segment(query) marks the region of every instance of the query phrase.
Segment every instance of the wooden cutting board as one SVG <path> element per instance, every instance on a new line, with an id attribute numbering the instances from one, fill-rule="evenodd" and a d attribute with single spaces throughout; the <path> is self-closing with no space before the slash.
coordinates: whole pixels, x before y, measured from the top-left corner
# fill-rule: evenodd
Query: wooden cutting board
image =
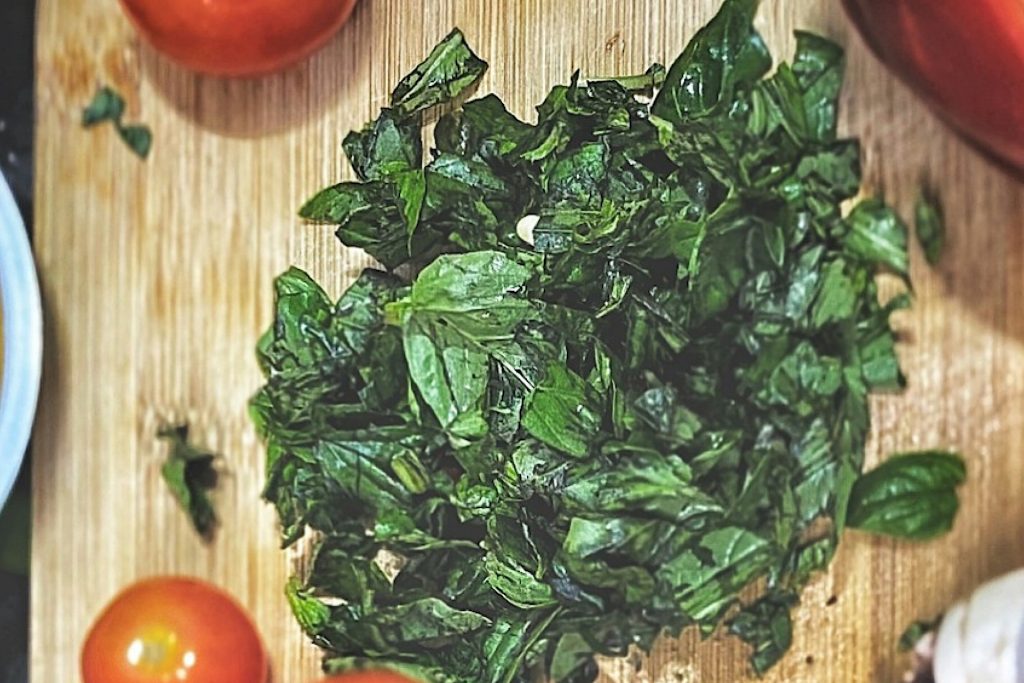
<path id="1" fill-rule="evenodd" d="M 246 416 L 246 401 L 262 381 L 252 351 L 258 335 L 271 320 L 272 278 L 291 264 L 300 264 L 337 294 L 368 260 L 336 243 L 329 230 L 305 226 L 295 216 L 301 201 L 323 185 L 350 175 L 339 153 L 342 136 L 375 115 L 393 84 L 456 24 L 492 66 L 480 92 L 497 91 L 517 114 L 528 117 L 550 86 L 580 68 L 585 76 L 637 72 L 656 59 L 668 63 L 715 10 L 718 0 L 422 0 L 364 0 L 334 42 L 304 65 L 265 79 L 229 82 L 187 74 L 140 44 L 114 0 L 39 0 L 36 248 L 47 311 L 46 375 L 34 446 L 34 540 L 32 574 L 32 680 L 36 683 L 77 681 L 79 648 L 92 619 L 121 586 L 151 574 L 193 574 L 223 585 L 252 611 L 272 655 L 274 683 L 311 681 L 319 656 L 302 638 L 281 593 L 298 557 L 279 551 L 274 512 L 260 501 L 263 451 Z M 910 388 L 904 395 L 877 398 L 870 461 L 895 450 L 934 446 L 960 448 L 969 458 L 970 478 L 956 530 L 938 542 L 918 546 L 849 534 L 831 571 L 813 581 L 798 612 L 793 649 L 767 682 L 896 682 L 903 665 L 894 641 L 911 619 L 933 616 L 976 583 L 1024 563 L 1024 189 L 959 142 L 869 55 L 832 0 L 766 0 L 759 21 L 777 56 L 791 53 L 793 28 L 813 28 L 849 46 L 849 79 L 844 98 L 844 131 L 862 137 L 868 186 L 908 213 L 923 179 L 940 187 L 952 232 L 945 262 L 931 271 L 915 246 L 916 308 L 898 319 Z M 200 543 L 158 478 L 164 450 L 154 437 L 159 424 L 187 419 L 198 441 L 224 454 L 227 472 L 216 495 L 223 527 L 211 545 Z M 743 647 L 726 638 L 704 643 L 690 633 L 677 642 L 662 642 L 651 655 L 603 663 L 604 682 L 736 682 L 746 675 Z M 134 158 L 109 128 L 82 130 L 79 114 L 99 84 L 110 84 L 127 96 L 129 121 L 146 122 L 156 135 L 148 162 Z"/>

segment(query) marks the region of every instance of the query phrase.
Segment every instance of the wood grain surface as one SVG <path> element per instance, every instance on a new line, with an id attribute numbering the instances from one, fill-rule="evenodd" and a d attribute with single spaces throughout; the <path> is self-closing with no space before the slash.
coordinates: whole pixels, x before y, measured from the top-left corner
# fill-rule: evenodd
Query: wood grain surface
<path id="1" fill-rule="evenodd" d="M 717 6 L 717 0 L 363 0 L 338 37 L 310 61 L 283 74 L 257 80 L 229 82 L 187 74 L 140 44 L 114 0 L 39 0 L 36 247 L 47 312 L 46 372 L 34 450 L 34 538 L 32 576 L 32 680 L 37 683 L 77 682 L 79 648 L 92 619 L 121 586 L 144 576 L 175 573 L 202 576 L 225 587 L 252 611 L 272 655 L 274 683 L 312 681 L 319 661 L 289 614 L 281 589 L 299 558 L 279 550 L 274 512 L 258 498 L 263 478 L 262 449 L 246 416 L 246 401 L 261 382 L 252 347 L 271 317 L 272 278 L 294 262 L 338 293 L 368 260 L 341 247 L 327 230 L 302 225 L 295 210 L 312 191 L 350 174 L 339 153 L 342 136 L 375 115 L 394 83 L 456 24 L 492 66 L 479 93 L 498 92 L 521 117 L 577 67 L 587 76 L 639 71 L 655 60 L 670 61 Z M 836 0 L 764 0 L 759 23 L 778 57 L 791 52 L 793 27 L 813 28 L 850 47 L 842 130 L 862 137 L 868 187 L 908 212 L 923 180 L 942 191 L 951 231 L 948 255 L 939 269 L 928 269 L 915 246 L 916 308 L 898 318 L 910 388 L 904 395 L 876 398 L 870 461 L 895 450 L 933 446 L 959 448 L 969 457 L 970 478 L 956 530 L 939 542 L 916 546 L 849 534 L 831 571 L 815 579 L 798 611 L 793 651 L 765 680 L 815 683 L 896 682 L 903 664 L 894 642 L 910 619 L 932 616 L 978 582 L 1024 563 L 1024 191 L 955 138 L 871 57 L 847 24 Z M 200 543 L 158 478 L 163 450 L 154 436 L 159 424 L 188 419 L 198 440 L 225 455 L 225 472 L 216 499 L 224 524 L 211 546 Z M 603 662 L 603 681 L 658 683 L 735 682 L 747 676 L 743 648 L 730 639 L 687 636 L 660 644 L 651 655 Z M 142 163 L 106 128 L 85 131 L 77 121 L 98 84 L 112 84 L 128 99 L 128 120 L 149 123 L 155 135 L 152 157 Z"/>

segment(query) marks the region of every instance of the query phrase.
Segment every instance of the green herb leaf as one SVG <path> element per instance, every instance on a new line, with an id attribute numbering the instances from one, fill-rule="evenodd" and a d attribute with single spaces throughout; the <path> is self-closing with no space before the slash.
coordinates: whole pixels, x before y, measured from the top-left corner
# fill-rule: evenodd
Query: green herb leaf
<path id="1" fill-rule="evenodd" d="M 951 530 L 959 505 L 956 490 L 966 479 L 966 471 L 963 461 L 957 454 L 929 451 L 894 456 L 873 470 L 863 475 L 856 483 L 851 494 L 848 521 L 850 526 L 866 531 L 915 540 L 928 540 Z"/>
<path id="2" fill-rule="evenodd" d="M 343 141 L 343 148 L 353 168 L 360 179 L 364 181 L 381 180 L 390 176 L 415 169 L 419 170 L 422 165 L 422 143 L 419 120 L 405 121 L 397 119 L 393 111 L 385 109 L 378 118 L 361 131 L 350 132 Z"/>
<path id="3" fill-rule="evenodd" d="M 845 245 L 850 254 L 873 263 L 887 266 L 900 275 L 907 275 L 908 269 L 907 244 L 907 228 L 901 219 L 888 207 L 878 200 L 870 199 L 858 204 L 847 219 L 849 230 L 845 237 Z"/>
<path id="4" fill-rule="evenodd" d="M 111 88 L 104 86 L 99 88 L 88 106 L 83 110 L 82 121 L 83 126 L 92 126 L 107 121 L 111 121 L 119 125 L 125 109 L 125 100 Z"/>
<path id="5" fill-rule="evenodd" d="M 601 426 L 601 418 L 584 380 L 563 365 L 552 363 L 547 367 L 544 378 L 535 388 L 527 401 L 523 418 L 523 428 L 535 438 L 574 457 L 587 456 L 591 443 Z"/>
<path id="6" fill-rule="evenodd" d="M 336 235 L 347 245 L 363 249 L 388 268 L 395 268 L 407 262 L 417 255 L 430 249 L 439 237 L 426 230 L 416 231 L 425 191 L 422 171 L 412 171 L 396 176 L 388 181 L 374 181 L 366 183 L 342 183 L 325 189 L 309 200 L 300 210 L 300 216 L 312 221 L 340 225 Z"/>
<path id="7" fill-rule="evenodd" d="M 760 0 L 731 0 L 724 3 L 717 16 L 695 35 L 682 54 L 670 68 L 665 83 L 653 106 L 653 113 L 676 123 L 708 114 L 718 106 L 728 107 L 737 92 L 756 83 L 771 68 L 771 57 L 762 39 L 752 25 Z"/>
<path id="8" fill-rule="evenodd" d="M 149 128 L 141 125 L 126 125 L 120 127 L 118 133 L 127 146 L 138 156 L 143 159 L 147 158 L 150 152 L 152 144 L 152 134 Z"/>
<path id="9" fill-rule="evenodd" d="M 404 118 L 423 110 L 456 98 L 475 83 L 485 72 L 488 65 L 473 53 L 460 30 L 455 29 L 436 46 L 429 56 L 397 85 L 391 97 L 391 106 L 400 118 Z"/>
<path id="10" fill-rule="evenodd" d="M 530 275 L 529 270 L 497 252 L 478 252 L 470 254 L 440 257 L 424 270 L 414 283 L 408 298 L 391 305 L 389 314 L 402 328 L 409 374 L 417 389 L 442 426 L 459 438 L 481 437 L 487 428 L 484 413 L 484 398 L 489 379 L 492 354 L 488 348 L 508 345 L 513 341 L 515 329 L 529 317 L 533 309 L 528 301 L 518 296 Z"/>
<path id="11" fill-rule="evenodd" d="M 941 617 L 928 621 L 921 620 L 915 621 L 908 626 L 901 635 L 898 642 L 898 647 L 901 652 L 908 652 L 914 649 L 920 640 L 928 634 L 936 630 L 941 622 Z"/>
<path id="12" fill-rule="evenodd" d="M 170 454 L 161 469 L 162 476 L 172 494 L 189 517 L 197 533 L 204 538 L 210 538 L 217 523 L 217 517 L 208 493 L 216 486 L 217 474 L 213 466 L 217 456 L 200 449 L 189 443 L 188 438 L 189 429 L 186 425 L 161 429 L 157 436 L 170 444 Z"/>
<path id="13" fill-rule="evenodd" d="M 832 41 L 808 32 L 796 31 L 797 49 L 793 70 L 803 94 L 804 115 L 814 138 L 823 141 L 835 140 L 838 118 L 838 104 L 845 66 L 845 57 L 843 49 Z"/>
<path id="14" fill-rule="evenodd" d="M 140 125 L 125 125 L 122 121 L 125 110 L 125 101 L 120 95 L 106 85 L 98 90 L 90 104 L 83 110 L 82 125 L 86 127 L 91 127 L 107 121 L 112 122 L 125 144 L 138 156 L 143 159 L 147 158 L 152 145 L 152 133 L 148 127 Z"/>
<path id="15" fill-rule="evenodd" d="M 941 258 L 946 242 L 946 229 L 942 207 L 935 198 L 927 193 L 922 193 L 915 205 L 915 224 L 916 234 L 929 264 L 937 265 Z"/>
<path id="16" fill-rule="evenodd" d="M 310 596 L 302 587 L 302 582 L 294 576 L 286 586 L 285 593 L 293 613 L 303 630 L 310 636 L 316 636 L 327 626 L 330 620 L 330 609 L 320 601 Z"/>

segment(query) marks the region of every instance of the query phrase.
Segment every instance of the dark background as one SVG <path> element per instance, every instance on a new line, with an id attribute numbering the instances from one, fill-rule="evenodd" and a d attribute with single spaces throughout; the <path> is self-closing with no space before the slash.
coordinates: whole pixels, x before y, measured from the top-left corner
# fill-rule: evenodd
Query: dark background
<path id="1" fill-rule="evenodd" d="M 0 169 L 14 193 L 27 225 L 31 226 L 32 176 L 34 27 L 35 0 L 0 0 Z M 0 515 L 0 683 L 27 683 L 28 617 L 28 585 L 29 489 L 26 465 L 11 498 Z"/>
<path id="2" fill-rule="evenodd" d="M 0 5 L 0 166 L 15 194 L 23 211 L 29 210 L 32 190 L 32 157 L 31 153 L 33 112 L 32 96 L 33 84 L 34 0 L 4 0 Z"/>

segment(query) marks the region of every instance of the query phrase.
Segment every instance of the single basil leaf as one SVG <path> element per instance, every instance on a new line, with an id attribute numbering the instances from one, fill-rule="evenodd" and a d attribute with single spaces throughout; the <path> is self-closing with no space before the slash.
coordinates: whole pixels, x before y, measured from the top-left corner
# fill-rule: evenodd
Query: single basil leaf
<path id="1" fill-rule="evenodd" d="M 217 473 L 213 466 L 217 456 L 198 448 L 188 442 L 189 428 L 185 425 L 162 429 L 158 433 L 158 437 L 170 443 L 170 454 L 161 469 L 162 476 L 170 491 L 181 507 L 188 515 L 197 533 L 207 539 L 211 536 L 217 524 L 217 517 L 208 493 L 217 484 Z"/>
<path id="2" fill-rule="evenodd" d="M 390 318 L 402 327 L 406 358 L 411 379 L 442 425 L 460 438 L 477 438 L 487 431 L 484 414 L 484 399 L 490 374 L 492 353 L 488 353 L 488 345 L 507 345 L 513 343 L 515 329 L 534 314 L 532 305 L 522 295 L 531 271 L 497 252 L 477 252 L 470 254 L 441 256 L 421 272 L 411 290 L 409 297 L 390 306 Z"/>
<path id="3" fill-rule="evenodd" d="M 562 610 L 556 607 L 545 612 L 537 610 L 521 615 L 503 618 L 497 621 L 490 635 L 484 640 L 483 653 L 486 662 L 484 676 L 481 680 L 485 683 L 511 683 L 521 680 L 523 670 L 536 663 L 533 659 L 538 657 L 538 649 L 547 646 L 545 640 L 548 635 L 548 630 Z"/>
<path id="4" fill-rule="evenodd" d="M 845 57 L 843 49 L 835 43 L 820 36 L 803 31 L 796 31 L 797 49 L 792 69 L 803 93 L 803 106 L 809 130 L 815 139 L 828 142 L 835 139 L 838 116 L 838 103 L 845 67 Z"/>
<path id="5" fill-rule="evenodd" d="M 468 254 L 441 256 L 423 270 L 413 284 L 408 298 L 390 307 L 390 314 L 404 320 L 414 317 L 433 319 L 445 319 L 467 331 L 491 341 L 493 337 L 507 337 L 534 309 L 525 296 L 527 283 L 532 276 L 531 270 L 498 252 L 483 251 Z"/>
<path id="6" fill-rule="evenodd" d="M 461 31 L 455 29 L 434 48 L 430 55 L 397 85 L 391 96 L 391 107 L 399 118 L 405 118 L 419 111 L 453 100 L 474 84 L 485 72 L 488 65 L 470 49 Z"/>
<path id="7" fill-rule="evenodd" d="M 425 170 L 424 217 L 443 225 L 449 241 L 463 250 L 485 250 L 497 246 L 498 234 L 502 227 L 502 218 L 515 214 L 515 200 L 506 181 L 494 172 L 486 163 L 442 153 Z"/>
<path id="8" fill-rule="evenodd" d="M 88 127 L 106 121 L 111 121 L 119 125 L 125 109 L 125 100 L 110 87 L 104 86 L 98 89 L 89 105 L 83 110 L 82 119 L 82 125 Z"/>
<path id="9" fill-rule="evenodd" d="M 597 667 L 593 648 L 581 634 L 573 632 L 564 634 L 559 638 L 552 655 L 551 663 L 549 668 L 551 679 L 557 683 L 575 683 L 595 680 L 597 673 Z"/>
<path id="10" fill-rule="evenodd" d="M 907 228 L 901 219 L 884 203 L 876 199 L 868 199 L 861 202 L 855 207 L 846 220 L 848 231 L 845 236 L 844 243 L 848 253 L 867 262 L 886 266 L 899 275 L 907 276 L 908 270 L 907 239 Z"/>
<path id="11" fill-rule="evenodd" d="M 418 170 L 400 174 L 397 181 L 375 181 L 364 183 L 341 183 L 323 190 L 308 201 L 300 210 L 300 216 L 310 221 L 340 225 L 336 235 L 346 245 L 363 249 L 388 268 L 395 268 L 429 251 L 439 238 L 429 231 L 416 230 L 425 192 L 423 172 Z"/>
<path id="12" fill-rule="evenodd" d="M 484 402 L 489 376 L 490 363 L 488 354 L 474 347 L 472 337 L 465 338 L 457 331 L 449 333 L 445 327 L 413 318 L 403 326 L 405 354 L 409 373 L 418 390 L 442 426 L 461 438 L 480 438 L 486 433 L 487 426 L 484 414 Z"/>
<path id="13" fill-rule="evenodd" d="M 420 170 L 422 163 L 422 149 L 421 126 L 419 119 L 398 120 L 392 110 L 384 109 L 378 118 L 361 131 L 350 132 L 343 141 L 343 148 L 358 177 L 364 181 L 380 180 L 392 175 L 412 170 Z"/>
<path id="14" fill-rule="evenodd" d="M 622 517 L 602 517 L 596 518 L 574 517 L 571 522 L 563 544 L 563 549 L 566 553 L 584 559 L 603 553 L 612 552 L 619 554 L 629 554 L 633 548 L 639 550 L 647 546 L 647 534 L 656 534 L 662 527 L 662 522 Z"/>
<path id="15" fill-rule="evenodd" d="M 426 199 L 427 185 L 426 175 L 423 170 L 417 169 L 395 174 L 393 179 L 396 185 L 398 202 L 409 241 L 409 254 L 416 254 L 419 248 L 414 240 Z"/>
<path id="16" fill-rule="evenodd" d="M 619 468 L 609 471 L 600 469 L 592 472 L 579 472 L 575 478 L 564 486 L 563 503 L 567 511 L 576 514 L 627 514 L 640 517 L 658 519 L 679 524 L 720 516 L 723 511 L 721 505 L 693 483 L 691 470 L 679 456 L 633 455 L 622 463 Z"/>
<path id="17" fill-rule="evenodd" d="M 488 553 L 485 560 L 488 576 L 488 583 L 493 589 L 510 603 L 521 609 L 528 610 L 550 607 L 557 604 L 551 587 L 541 582 L 532 574 L 516 563 L 500 558 L 494 553 Z"/>
<path id="18" fill-rule="evenodd" d="M 152 133 L 148 127 L 140 125 L 125 125 L 118 128 L 119 135 L 128 147 L 138 156 L 143 159 L 147 158 L 150 152 L 152 144 Z"/>
<path id="19" fill-rule="evenodd" d="M 848 275 L 846 262 L 842 259 L 837 259 L 823 267 L 818 293 L 811 309 L 811 323 L 813 327 L 820 328 L 830 323 L 836 323 L 847 319 L 853 314 L 858 298 L 858 287 L 852 278 Z"/>
<path id="20" fill-rule="evenodd" d="M 802 97 L 801 86 L 792 68 L 782 63 L 772 77 L 759 83 L 754 92 L 754 112 L 747 126 L 752 133 L 761 137 L 769 137 L 777 130 L 783 130 L 794 142 L 799 143 L 810 137 L 809 123 L 807 119 L 807 112 Z"/>
<path id="21" fill-rule="evenodd" d="M 858 479 L 851 494 L 847 521 L 850 526 L 865 531 L 914 540 L 928 540 L 949 531 L 952 527 L 959 505 L 956 489 L 965 481 L 966 473 L 962 458 L 955 454 L 935 451 L 927 451 L 893 456 Z"/>
<path id="22" fill-rule="evenodd" d="M 894 298 L 870 317 L 858 324 L 858 352 L 860 356 L 862 377 L 867 386 L 874 390 L 891 391 L 903 388 L 906 383 L 895 348 L 896 337 L 888 321 L 893 312 L 910 307 L 910 297 L 906 293 Z"/>
<path id="23" fill-rule="evenodd" d="M 662 64 L 654 63 L 642 74 L 627 76 L 617 76 L 594 79 L 599 82 L 606 81 L 612 81 L 631 93 L 648 93 L 663 85 L 667 76 L 667 71 Z"/>
<path id="24" fill-rule="evenodd" d="M 342 183 L 323 190 L 309 200 L 300 210 L 300 216 L 309 220 L 339 224 L 347 223 L 363 213 L 370 211 L 371 207 L 384 195 L 382 183 Z"/>
<path id="25" fill-rule="evenodd" d="M 527 400 L 522 420 L 523 428 L 536 439 L 574 457 L 584 457 L 590 452 L 591 446 L 601 429 L 601 418 L 588 387 L 583 379 L 560 364 L 553 363 L 547 366 L 544 378 Z"/>
<path id="26" fill-rule="evenodd" d="M 393 470 L 392 461 L 403 456 L 409 451 L 422 444 L 421 440 L 403 427 L 382 428 L 370 434 L 355 433 L 346 439 L 336 436 L 330 441 L 324 440 L 317 444 L 312 455 L 324 474 L 334 480 L 352 499 L 372 508 L 380 509 L 401 510 L 416 492 L 409 489 Z"/>
<path id="27" fill-rule="evenodd" d="M 286 586 L 285 593 L 293 613 L 303 630 L 310 636 L 316 636 L 326 627 L 330 620 L 330 608 L 319 600 L 311 596 L 303 589 L 301 581 L 296 577 L 292 577 Z"/>
<path id="28" fill-rule="evenodd" d="M 915 205 L 915 226 L 917 238 L 921 245 L 928 263 L 934 266 L 939 263 L 945 246 L 946 238 L 946 229 L 942 207 L 935 198 L 926 193 L 922 193 Z"/>
<path id="29" fill-rule="evenodd" d="M 368 615 L 366 622 L 367 627 L 375 629 L 387 629 L 396 644 L 428 641 L 441 642 L 445 639 L 472 633 L 490 625 L 491 620 L 483 615 L 472 611 L 456 609 L 438 598 L 429 597 L 416 600 L 406 604 L 385 608 Z"/>
<path id="30" fill-rule="evenodd" d="M 704 319 L 720 312 L 727 307 L 743 281 L 748 269 L 747 252 L 747 233 L 758 220 L 755 216 L 748 212 L 739 200 L 724 202 L 708 219 L 706 226 L 702 226 L 701 234 L 686 266 L 690 276 L 690 288 L 693 298 L 692 305 L 698 317 Z"/>
<path id="31" fill-rule="evenodd" d="M 737 91 L 756 83 L 771 67 L 771 57 L 761 37 L 753 27 L 753 19 L 759 4 L 758 0 L 726 0 L 714 19 L 694 36 L 681 55 L 670 68 L 665 82 L 652 107 L 653 113 L 660 117 L 677 123 L 709 114 L 718 106 L 728 107 Z"/>
<path id="32" fill-rule="evenodd" d="M 439 151 L 467 158 L 498 162 L 511 163 L 511 154 L 529 135 L 531 127 L 508 112 L 503 102 L 496 95 L 489 95 L 482 98 L 466 102 L 461 109 L 446 114 L 439 120 L 435 133 L 436 143 Z"/>

